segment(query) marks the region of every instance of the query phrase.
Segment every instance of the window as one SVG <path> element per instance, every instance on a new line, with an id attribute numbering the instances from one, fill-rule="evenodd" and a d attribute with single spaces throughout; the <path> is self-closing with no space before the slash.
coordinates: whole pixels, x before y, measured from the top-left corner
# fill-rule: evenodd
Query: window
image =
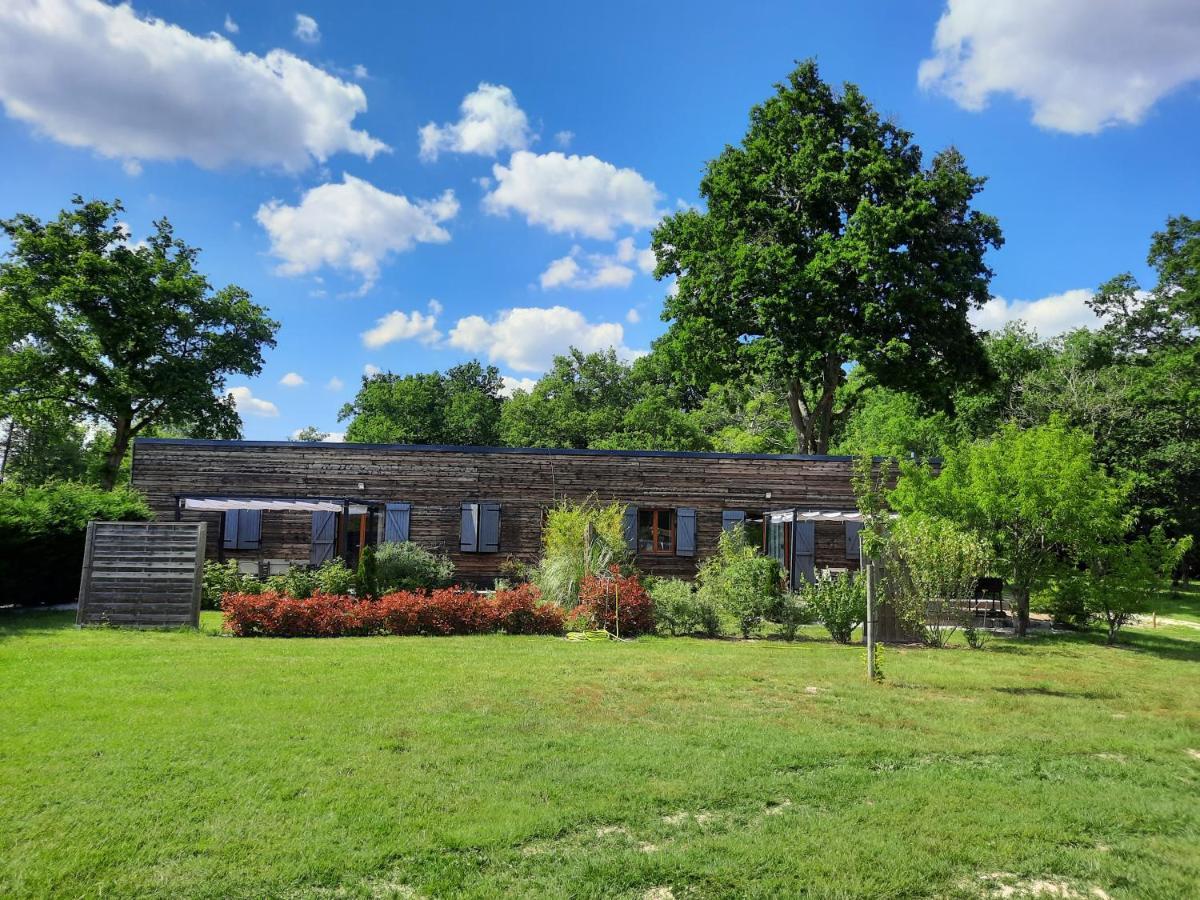
<path id="1" fill-rule="evenodd" d="M 673 509 L 638 509 L 638 520 L 637 548 L 640 553 L 661 554 L 669 554 L 675 552 L 675 515 Z"/>

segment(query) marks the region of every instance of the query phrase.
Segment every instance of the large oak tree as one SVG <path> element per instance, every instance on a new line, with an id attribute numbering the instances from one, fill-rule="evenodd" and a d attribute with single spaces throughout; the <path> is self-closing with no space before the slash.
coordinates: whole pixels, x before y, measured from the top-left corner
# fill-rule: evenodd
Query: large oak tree
<path id="1" fill-rule="evenodd" d="M 666 315 L 697 365 L 734 350 L 750 366 L 786 386 L 789 412 L 800 451 L 824 453 L 855 399 L 844 387 L 849 366 L 861 366 L 860 382 L 909 391 L 933 401 L 945 401 L 953 384 L 978 376 L 986 364 L 966 313 L 986 301 L 991 274 L 984 255 L 1003 241 L 996 219 L 971 208 L 984 180 L 971 175 L 957 150 L 942 151 L 927 166 L 911 134 L 879 115 L 855 85 L 846 84 L 839 93 L 821 80 L 815 62 L 802 63 L 768 100 L 752 109 L 746 137 L 710 162 L 699 187 L 705 208 L 684 210 L 665 219 L 652 235 L 659 277 L 676 276 L 677 292 L 667 300 Z"/>
<path id="2" fill-rule="evenodd" d="M 111 490 L 132 437 L 151 429 L 176 427 L 198 436 L 234 437 L 240 432 L 240 419 L 224 383 L 229 374 L 254 375 L 261 371 L 263 346 L 273 346 L 277 325 L 244 289 L 232 285 L 215 291 L 195 266 L 198 251 L 177 238 L 166 218 L 155 223 L 155 231 L 144 243 L 130 244 L 126 227 L 119 220 L 121 203 L 75 198 L 72 206 L 47 223 L 25 213 L 0 223 L 12 245 L 0 267 L 0 388 L 7 408 L 16 410 L 45 403 L 64 404 L 82 419 L 109 426 L 113 436 L 100 481 Z"/>

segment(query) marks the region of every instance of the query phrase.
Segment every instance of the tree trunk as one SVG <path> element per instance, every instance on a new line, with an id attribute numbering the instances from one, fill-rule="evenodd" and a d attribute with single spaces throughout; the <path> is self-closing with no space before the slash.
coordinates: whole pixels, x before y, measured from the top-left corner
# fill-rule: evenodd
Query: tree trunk
<path id="1" fill-rule="evenodd" d="M 828 357 L 824 364 L 821 393 L 814 407 L 810 406 L 802 384 L 795 380 L 789 382 L 787 400 L 789 413 L 795 434 L 798 452 L 809 454 L 826 454 L 832 441 L 832 435 L 835 419 L 834 410 L 836 391 L 841 379 L 841 361 L 835 357 Z"/>
<path id="2" fill-rule="evenodd" d="M 1016 590 L 1017 608 L 1016 633 L 1017 637 L 1025 637 L 1027 633 L 1029 621 L 1030 589 L 1023 587 Z"/>
<path id="3" fill-rule="evenodd" d="M 102 486 L 107 492 L 114 489 L 119 470 L 130 440 L 130 419 L 126 417 L 120 417 L 115 421 L 114 426 L 113 444 L 106 456 L 102 476 Z"/>

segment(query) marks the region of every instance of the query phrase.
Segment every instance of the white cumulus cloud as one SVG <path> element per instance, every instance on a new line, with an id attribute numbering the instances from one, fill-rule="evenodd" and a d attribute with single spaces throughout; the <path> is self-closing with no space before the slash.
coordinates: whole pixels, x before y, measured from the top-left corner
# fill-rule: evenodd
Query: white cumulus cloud
<path id="1" fill-rule="evenodd" d="M 441 311 L 441 305 L 435 300 L 431 300 L 428 305 L 429 313 L 424 314 L 417 310 L 407 313 L 400 311 L 393 311 L 378 319 L 375 327 L 361 334 L 363 345 L 369 348 L 377 348 L 396 341 L 414 339 L 426 345 L 434 344 L 443 336 L 437 328 L 437 317 Z"/>
<path id="2" fill-rule="evenodd" d="M 305 43 L 312 44 L 318 43 L 322 39 L 317 21 L 309 15 L 297 13 L 295 17 L 294 34 L 298 39 Z"/>
<path id="3" fill-rule="evenodd" d="M 577 245 L 573 247 L 568 255 L 552 261 L 538 278 L 543 291 L 562 287 L 585 290 L 629 287 L 635 276 L 634 266 L 644 274 L 652 273 L 654 266 L 654 256 L 652 250 L 636 248 L 633 238 L 626 238 L 618 241 L 612 254 L 586 253 Z"/>
<path id="4" fill-rule="evenodd" d="M 627 312 L 625 318 L 627 323 L 632 324 L 638 324 L 641 320 L 641 316 L 639 312 L 636 308 L 630 308 Z"/>
<path id="5" fill-rule="evenodd" d="M 1098 328 L 1105 323 L 1086 305 L 1094 292 L 1089 289 L 1072 289 L 1061 293 L 1033 300 L 1010 300 L 994 295 L 981 309 L 970 312 L 968 317 L 977 329 L 991 331 L 1000 329 L 1008 322 L 1022 320 L 1042 338 L 1047 339 L 1081 327 Z"/>
<path id="6" fill-rule="evenodd" d="M 293 372 L 287 372 L 280 380 L 280 385 L 291 388 L 304 386 L 307 382 L 299 373 Z"/>
<path id="7" fill-rule="evenodd" d="M 619 227 L 642 228 L 654 224 L 659 217 L 657 204 L 661 196 L 654 184 L 631 168 L 620 168 L 592 156 L 565 155 L 558 152 L 542 154 L 522 150 L 514 153 L 507 166 L 496 163 L 493 167 L 494 187 L 483 199 L 484 211 L 498 215 L 506 215 L 514 211 L 524 216 L 529 224 L 542 226 L 551 231 L 600 239 L 612 239 Z"/>
<path id="8" fill-rule="evenodd" d="M 227 13 L 225 16 L 223 27 L 226 32 L 232 34 L 236 34 L 240 31 L 238 24 L 232 19 L 231 15 Z"/>
<path id="9" fill-rule="evenodd" d="M 578 311 L 561 306 L 548 307 L 521 307 L 503 310 L 490 321 L 477 315 L 460 318 L 450 333 L 448 341 L 452 347 L 475 353 L 484 353 L 491 362 L 499 362 L 514 370 L 529 372 L 545 371 L 550 367 L 554 355 L 564 353 L 572 346 L 587 353 L 614 348 L 621 358 L 630 359 L 642 355 L 624 345 L 624 329 L 620 323 L 608 322 L 591 323 Z"/>
<path id="10" fill-rule="evenodd" d="M 421 159 L 435 160 L 442 151 L 493 156 L 503 150 L 520 150 L 528 146 L 532 138 L 526 114 L 519 106 L 511 89 L 505 86 L 481 83 L 475 91 L 466 95 L 460 106 L 461 118 L 457 122 L 440 125 L 430 122 L 419 130 Z"/>
<path id="11" fill-rule="evenodd" d="M 364 131 L 352 129 L 352 120 L 368 106 L 362 87 L 339 79 L 288 52 L 274 49 L 262 57 L 240 51 L 226 38 L 215 33 L 200 37 L 160 19 L 139 16 L 130 5 L 111 5 L 94 0 L 41 0 L 37 4 L 21 1 L 0 3 L 0 99 L 8 115 L 69 146 L 89 148 L 109 158 L 139 160 L 188 159 L 205 168 L 215 168 L 234 163 L 299 170 L 343 151 L 371 158 L 388 147 Z"/>
<path id="12" fill-rule="evenodd" d="M 336 376 L 332 376 L 326 384 L 326 389 L 332 391 L 340 391 L 344 386 L 343 380 Z"/>
<path id="13" fill-rule="evenodd" d="M 527 392 L 531 392 L 538 382 L 535 378 L 528 377 L 518 378 L 506 375 L 502 375 L 502 386 L 499 392 L 500 396 L 505 397 L 511 397 L 515 391 L 520 390 Z"/>
<path id="14" fill-rule="evenodd" d="M 274 403 L 253 396 L 252 390 L 246 386 L 231 387 L 228 392 L 233 398 L 238 412 L 244 415 L 250 415 L 260 417 L 276 417 L 280 414 L 278 408 Z"/>
<path id="15" fill-rule="evenodd" d="M 1157 101 L 1179 87 L 1200 78 L 1200 2 L 1186 0 L 950 0 L 937 25 L 933 43 L 934 56 L 921 62 L 917 78 L 922 86 L 946 94 L 967 110 L 982 110 L 993 93 L 1008 93 L 1032 103 L 1034 122 L 1043 127 L 1075 134 L 1094 133 L 1114 124 L 1138 124 Z"/>
<path id="16" fill-rule="evenodd" d="M 369 378 L 382 373 L 382 369 L 373 363 L 365 363 L 363 370 L 363 374 Z"/>
<path id="17" fill-rule="evenodd" d="M 341 432 L 329 432 L 320 440 L 323 442 L 344 442 L 345 438 L 345 431 Z M 301 433 L 306 429 L 300 428 L 292 431 L 291 438 L 294 440 L 299 440 Z"/>
<path id="18" fill-rule="evenodd" d="M 379 276 L 381 265 L 391 253 L 408 251 L 417 243 L 445 243 L 451 236 L 441 224 L 457 215 L 459 205 L 452 191 L 448 190 L 437 199 L 410 201 L 404 196 L 388 193 L 361 179 L 344 173 L 342 183 L 327 183 L 308 190 L 296 207 L 274 200 L 259 207 L 256 218 L 270 236 L 272 254 L 281 260 L 278 272 L 285 275 L 298 275 L 313 272 L 326 265 L 356 273 L 363 279 L 362 292 L 369 290 Z"/>

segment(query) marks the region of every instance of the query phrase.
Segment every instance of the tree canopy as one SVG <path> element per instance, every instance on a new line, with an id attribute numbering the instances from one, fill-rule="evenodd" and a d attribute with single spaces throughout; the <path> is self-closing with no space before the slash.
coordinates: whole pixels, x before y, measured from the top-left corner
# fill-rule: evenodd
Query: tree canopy
<path id="1" fill-rule="evenodd" d="M 760 367 L 782 383 L 799 450 L 825 453 L 856 398 L 842 389 L 850 362 L 861 368 L 866 381 L 942 401 L 953 386 L 984 371 L 977 337 L 966 318 L 969 310 L 986 302 L 991 274 L 984 254 L 1003 240 L 996 219 L 971 208 L 984 180 L 969 173 L 962 155 L 952 148 L 936 155 L 927 167 L 911 134 L 880 116 L 855 85 L 846 84 L 839 93 L 821 79 L 814 61 L 801 64 L 774 95 L 752 109 L 747 135 L 710 162 L 699 187 L 704 209 L 689 208 L 668 217 L 652 233 L 658 277 L 675 276 L 678 290 L 665 304 L 691 361 L 734 352 L 744 366 Z"/>
<path id="2" fill-rule="evenodd" d="M 0 223 L 12 245 L 0 267 L 0 387 L 7 409 L 18 417 L 38 404 L 49 403 L 70 409 L 73 415 L 111 428 L 111 445 L 102 466 L 101 483 L 111 489 L 131 438 L 157 426 L 185 427 L 196 436 L 232 437 L 240 433 L 240 420 L 232 398 L 224 392 L 228 374 L 255 375 L 262 369 L 262 348 L 273 345 L 277 326 L 241 287 L 231 285 L 216 291 L 196 268 L 198 251 L 176 237 L 167 219 L 156 221 L 154 233 L 141 243 L 131 245 L 126 227 L 119 220 L 121 203 L 75 198 L 73 206 L 47 223 L 25 213 Z"/>
<path id="3" fill-rule="evenodd" d="M 503 382 L 498 369 L 493 366 L 484 367 L 476 360 L 439 372 L 403 375 L 384 373 L 364 377 L 355 399 L 340 409 L 339 421 L 350 419 L 345 439 L 352 442 L 467 445 L 493 445 L 498 444 Z"/>

